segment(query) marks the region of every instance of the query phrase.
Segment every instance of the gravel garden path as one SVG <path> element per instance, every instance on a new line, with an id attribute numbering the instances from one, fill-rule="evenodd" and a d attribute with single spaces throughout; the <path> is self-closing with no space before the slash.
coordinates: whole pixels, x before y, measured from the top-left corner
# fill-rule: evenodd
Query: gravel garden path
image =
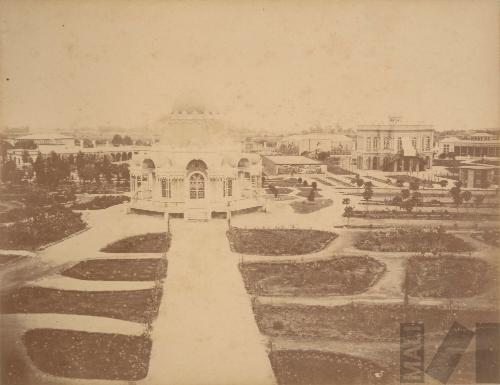
<path id="1" fill-rule="evenodd" d="M 226 221 L 213 221 L 205 223 L 178 221 L 171 221 L 172 243 L 169 254 L 168 275 L 164 286 L 165 294 L 162 300 L 158 317 L 153 325 L 153 345 L 148 377 L 140 383 L 149 384 L 195 385 L 272 384 L 276 383 L 266 351 L 265 338 L 261 336 L 253 316 L 249 297 L 246 292 L 237 266 L 238 258 L 236 254 L 231 253 L 225 232 L 227 228 Z"/>

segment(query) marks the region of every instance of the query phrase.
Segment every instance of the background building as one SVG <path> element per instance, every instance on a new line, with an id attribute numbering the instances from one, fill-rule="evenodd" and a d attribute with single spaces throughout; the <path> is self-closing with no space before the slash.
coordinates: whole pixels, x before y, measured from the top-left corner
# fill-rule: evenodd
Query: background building
<path id="1" fill-rule="evenodd" d="M 322 152 L 329 152 L 333 155 L 350 155 L 354 145 L 354 140 L 347 136 L 339 134 L 315 133 L 308 134 L 300 134 L 288 136 L 281 139 L 278 143 L 278 147 L 285 146 L 293 146 L 297 148 L 297 156 L 306 152 L 310 153 L 313 152 L 317 153 Z"/>
<path id="2" fill-rule="evenodd" d="M 356 142 L 356 164 L 359 169 L 369 169 L 387 171 L 417 171 L 427 169 L 432 166 L 434 141 L 434 128 L 430 125 L 408 125 L 392 124 L 390 125 L 362 125 L 357 127 Z"/>
<path id="3" fill-rule="evenodd" d="M 441 157 L 450 157 L 475 158 L 495 158 L 500 157 L 500 142 L 494 135 L 486 133 L 476 133 L 464 138 L 452 137 L 442 138 L 439 143 L 438 150 L 439 154 L 445 154 Z"/>
<path id="4" fill-rule="evenodd" d="M 302 156 L 286 155 L 280 155 L 276 156 L 262 156 L 262 163 L 264 171 L 267 175 L 294 174 L 304 174 L 309 173 L 314 174 L 325 173 L 327 166 L 319 161 Z"/>

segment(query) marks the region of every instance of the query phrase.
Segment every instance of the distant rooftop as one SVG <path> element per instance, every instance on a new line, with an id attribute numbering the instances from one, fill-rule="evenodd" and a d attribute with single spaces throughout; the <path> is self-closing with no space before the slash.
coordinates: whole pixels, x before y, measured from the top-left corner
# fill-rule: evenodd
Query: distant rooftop
<path id="1" fill-rule="evenodd" d="M 64 135 L 51 133 L 52 134 L 31 134 L 23 136 L 16 138 L 16 140 L 49 140 L 68 139 L 73 139 L 73 137 L 68 135 Z"/>
<path id="2" fill-rule="evenodd" d="M 433 125 L 421 124 L 370 124 L 366 125 L 358 125 L 357 129 L 358 131 L 379 130 L 402 131 L 425 130 L 434 130 Z"/>
<path id="3" fill-rule="evenodd" d="M 352 141 L 352 139 L 345 135 L 339 134 L 317 133 L 309 133 L 307 134 L 297 134 L 286 136 L 281 140 L 289 140 L 287 141 L 294 140 L 309 139 L 320 140 L 328 140 L 341 142 L 345 142 Z"/>

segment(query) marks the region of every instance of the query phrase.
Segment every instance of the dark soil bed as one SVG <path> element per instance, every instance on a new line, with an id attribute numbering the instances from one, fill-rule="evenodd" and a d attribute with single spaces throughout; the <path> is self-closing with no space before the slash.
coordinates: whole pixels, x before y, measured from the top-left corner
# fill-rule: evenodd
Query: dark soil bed
<path id="1" fill-rule="evenodd" d="M 382 367 L 368 360 L 344 354 L 330 352 L 306 350 L 279 350 L 273 351 L 269 354 L 270 362 L 279 385 L 351 385 L 393 384 L 397 383 L 396 376 L 392 371 Z"/>
<path id="2" fill-rule="evenodd" d="M 474 248 L 468 243 L 452 234 L 443 231 L 439 229 L 436 230 L 432 229 L 428 230 L 420 228 L 399 228 L 399 229 L 388 231 L 365 232 L 358 234 L 355 242 L 355 246 L 360 249 L 373 251 L 416 252 L 461 252 L 472 251 Z"/>
<path id="3" fill-rule="evenodd" d="M 447 256 L 449 257 L 435 257 L 415 256 L 409 259 L 407 269 L 407 282 L 408 294 L 412 296 L 427 297 L 469 297 L 477 295 L 483 292 L 487 283 L 496 278 L 493 267 L 481 260 L 471 258 Z"/>
<path id="4" fill-rule="evenodd" d="M 72 378 L 135 381 L 145 378 L 147 374 L 152 343 L 148 337 L 140 336 L 132 336 L 117 334 L 99 333 L 54 329 L 33 329 L 27 331 L 23 338 L 29 356 L 37 368 L 52 375 Z"/>
<path id="5" fill-rule="evenodd" d="M 361 256 L 339 257 L 327 260 L 302 263 L 289 262 L 283 263 L 243 263 L 239 266 L 248 292 L 253 295 L 266 296 L 316 296 L 357 294 L 365 291 L 377 281 L 385 271 L 385 266 L 373 258 Z"/>
<path id="6" fill-rule="evenodd" d="M 162 293 L 162 289 L 153 289 L 122 291 L 94 291 L 90 292 L 34 287 L 23 287 L 1 298 L 0 307 L 5 314 L 16 313 L 50 313 L 86 315 L 107 317 L 137 322 L 150 323 L 157 315 Z"/>
<path id="7" fill-rule="evenodd" d="M 315 230 L 289 229 L 242 229 L 233 227 L 227 233 L 231 248 L 235 252 L 246 254 L 267 255 L 297 255 L 310 253 L 319 251 L 325 248 L 331 241 L 337 237 L 337 234 L 331 232 Z"/>
<path id="8" fill-rule="evenodd" d="M 277 190 L 278 195 L 285 195 L 289 194 L 294 191 L 293 190 L 289 188 L 283 187 L 276 187 L 276 192 Z M 266 193 L 271 194 L 273 194 L 273 192 L 271 189 L 267 188 L 266 191 Z"/>
<path id="9" fill-rule="evenodd" d="M 91 280 L 124 281 L 152 281 L 161 279 L 166 277 L 167 267 L 167 260 L 160 258 L 149 258 L 147 259 L 109 259 L 89 260 L 83 261 L 61 273 L 63 275 L 78 279 Z"/>
<path id="10" fill-rule="evenodd" d="M 89 201 L 84 203 L 76 203 L 71 206 L 71 209 L 76 210 L 94 210 L 103 209 L 126 202 L 130 201 L 130 198 L 126 196 L 98 196 L 93 198 Z"/>
<path id="11" fill-rule="evenodd" d="M 117 241 L 108 245 L 101 249 L 102 252 L 118 253 L 143 253 L 166 252 L 170 245 L 170 234 L 164 232 L 160 233 L 149 233 L 128 237 Z"/>
<path id="12" fill-rule="evenodd" d="M 4 267 L 4 266 L 9 264 L 15 262 L 19 261 L 27 257 L 19 255 L 15 255 L 7 254 L 9 255 L 0 254 L 0 268 Z"/>
<path id="13" fill-rule="evenodd" d="M 468 327 L 474 328 L 476 322 L 498 322 L 499 318 L 498 310 L 454 309 L 432 306 L 422 306 L 412 305 L 407 308 L 406 313 L 403 305 L 395 304 L 352 304 L 329 307 L 313 305 L 267 305 L 254 302 L 253 308 L 258 327 L 262 333 L 274 337 L 287 337 L 309 339 L 325 339 L 351 341 L 355 342 L 364 341 L 399 341 L 400 323 L 405 322 L 421 321 L 425 323 L 426 338 L 435 336 L 442 338 L 455 320 Z"/>
<path id="14" fill-rule="evenodd" d="M 292 202 L 290 205 L 296 213 L 306 214 L 314 212 L 322 209 L 323 208 L 331 206 L 334 202 L 330 199 L 317 199 L 311 202 L 307 200 Z"/>

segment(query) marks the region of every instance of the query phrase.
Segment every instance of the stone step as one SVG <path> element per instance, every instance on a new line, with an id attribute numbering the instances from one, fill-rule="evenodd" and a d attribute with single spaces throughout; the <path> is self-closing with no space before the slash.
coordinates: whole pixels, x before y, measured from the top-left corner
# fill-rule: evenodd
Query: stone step
<path id="1" fill-rule="evenodd" d="M 203 208 L 191 208 L 186 210 L 185 217 L 187 220 L 198 221 L 207 221 L 209 218 L 209 213 L 207 209 Z"/>

